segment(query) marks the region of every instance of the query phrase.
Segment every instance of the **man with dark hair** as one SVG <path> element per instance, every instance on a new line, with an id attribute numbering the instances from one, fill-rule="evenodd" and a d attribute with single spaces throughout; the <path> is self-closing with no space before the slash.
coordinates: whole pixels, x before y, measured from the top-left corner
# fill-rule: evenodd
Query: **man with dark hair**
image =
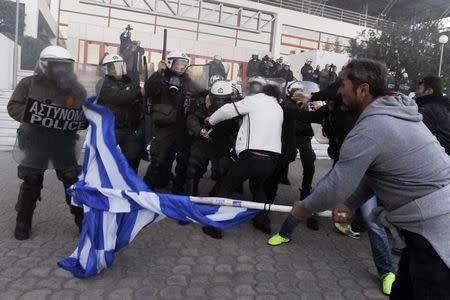
<path id="1" fill-rule="evenodd" d="M 445 149 L 446 153 L 450 156 L 450 99 L 443 96 L 442 89 L 441 78 L 434 76 L 425 76 L 419 83 L 416 89 L 416 102 L 419 107 L 419 111 L 423 117 L 423 121 L 428 128 L 436 137 L 440 143 Z"/>
<path id="2" fill-rule="evenodd" d="M 262 92 L 248 96 L 237 102 L 225 104 L 205 120 L 213 127 L 226 120 L 242 116 L 242 122 L 236 139 L 235 150 L 238 158 L 221 182 L 217 190 L 217 196 L 226 198 L 230 198 L 238 186 L 248 179 L 254 202 L 267 203 L 264 187 L 265 180 L 274 172 L 277 161 L 281 153 L 281 138 L 283 118 L 283 111 L 278 101 L 281 95 L 280 87 L 270 82 L 262 88 Z M 268 215 L 262 210 L 255 218 L 253 223 L 256 228 L 267 234 Z M 213 227 L 204 227 L 203 232 L 218 240 L 224 235 L 221 230 Z"/>
<path id="3" fill-rule="evenodd" d="M 448 299 L 448 285 L 450 279 L 450 158 L 423 123 L 422 118 L 414 101 L 404 95 L 384 96 L 387 74 L 385 66 L 375 61 L 364 59 L 357 59 L 351 61 L 344 70 L 339 91 L 346 106 L 351 108 L 360 115 L 355 126 L 346 138 L 341 150 L 339 160 L 331 172 L 319 182 L 312 194 L 302 201 L 295 204 L 291 213 L 283 224 L 279 233 L 271 238 L 268 243 L 274 246 L 291 241 L 292 232 L 301 220 L 305 220 L 315 213 L 338 206 L 333 213 L 334 222 L 349 223 L 355 209 L 359 207 L 373 195 L 377 196 L 380 205 L 372 211 L 372 216 L 379 223 L 390 228 L 394 238 L 400 241 L 400 232 L 406 245 L 399 263 L 397 278 L 392 288 L 391 299 Z"/>

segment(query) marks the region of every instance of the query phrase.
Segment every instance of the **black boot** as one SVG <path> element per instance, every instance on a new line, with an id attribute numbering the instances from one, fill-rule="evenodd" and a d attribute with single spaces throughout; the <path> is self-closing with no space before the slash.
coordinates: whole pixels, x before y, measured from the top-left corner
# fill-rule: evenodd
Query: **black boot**
<path id="1" fill-rule="evenodd" d="M 269 212 L 267 211 L 260 211 L 253 220 L 253 226 L 261 231 L 266 234 L 270 234 L 271 232 L 271 223 L 269 217 Z"/>
<path id="2" fill-rule="evenodd" d="M 40 193 L 40 189 L 36 190 L 28 188 L 25 183 L 22 183 L 18 198 L 18 201 L 15 207 L 17 213 L 15 230 L 14 235 L 17 240 L 25 240 L 29 238 L 32 225 L 32 219 L 34 211 L 36 206 L 36 202 L 39 198 Z"/>
<path id="3" fill-rule="evenodd" d="M 215 239 L 222 239 L 223 235 L 223 231 L 220 229 L 214 227 L 208 226 L 204 226 L 203 228 L 202 226 L 202 231 L 206 234 Z"/>
<path id="4" fill-rule="evenodd" d="M 73 184 L 77 181 L 63 181 L 64 188 L 65 192 L 65 198 L 66 202 L 70 208 L 70 212 L 74 217 L 74 221 L 80 233 L 81 233 L 82 227 L 82 223 L 84 215 L 84 211 L 82 207 L 80 207 L 72 205 L 71 200 L 71 196 L 67 193 L 67 189 Z"/>
<path id="5" fill-rule="evenodd" d="M 84 214 L 83 208 L 71 205 L 70 206 L 71 215 L 72 213 L 74 216 L 74 221 L 77 227 L 78 227 L 79 233 L 81 233 Z"/>

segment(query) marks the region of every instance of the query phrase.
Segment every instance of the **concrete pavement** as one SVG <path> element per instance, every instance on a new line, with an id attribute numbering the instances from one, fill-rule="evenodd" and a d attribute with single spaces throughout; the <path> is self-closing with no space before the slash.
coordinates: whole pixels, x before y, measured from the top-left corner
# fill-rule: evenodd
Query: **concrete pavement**
<path id="1" fill-rule="evenodd" d="M 199 299 L 315 299 L 388 299 L 379 290 L 376 272 L 371 256 L 367 234 L 362 234 L 361 240 L 354 240 L 334 233 L 330 219 L 322 218 L 319 232 L 310 231 L 302 224 L 295 233 L 291 243 L 278 247 L 271 247 L 265 244 L 269 237 L 256 230 L 248 223 L 226 231 L 223 240 L 215 240 L 203 234 L 199 225 L 179 226 L 175 221 L 167 219 L 143 229 L 132 243 L 118 254 L 112 267 L 93 278 L 84 280 L 75 278 L 69 273 L 57 267 L 57 262 L 72 253 L 78 241 L 78 233 L 63 197 L 63 188 L 56 178 L 54 171 L 47 171 L 42 196 L 35 213 L 31 238 L 26 241 L 15 241 L 13 234 L 16 214 L 14 208 L 20 183 L 16 176 L 16 163 L 12 160 L 10 152 L 0 152 L 0 265 L 0 299 Z M 301 165 L 298 161 L 291 164 L 290 175 L 292 186 L 281 186 L 277 200 L 278 204 L 290 204 L 297 199 L 301 175 Z M 327 173 L 331 165 L 331 160 L 318 160 L 316 164 L 315 182 Z M 278 230 L 285 215 L 272 212 L 273 229 Z M 200 193 L 205 196 L 212 182 L 205 179 Z M 242 199 L 250 199 L 247 184 Z M 146 165 L 142 164 L 140 174 Z"/>

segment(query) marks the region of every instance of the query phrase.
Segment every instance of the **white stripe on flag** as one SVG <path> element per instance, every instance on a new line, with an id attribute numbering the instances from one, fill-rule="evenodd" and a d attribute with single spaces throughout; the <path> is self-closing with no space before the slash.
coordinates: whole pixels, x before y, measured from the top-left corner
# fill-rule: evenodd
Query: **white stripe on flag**
<path id="1" fill-rule="evenodd" d="M 102 116 L 99 114 L 91 110 L 87 110 L 86 114 L 90 120 L 94 122 L 96 126 L 96 134 L 97 138 L 96 141 L 98 151 L 106 170 L 109 179 L 111 183 L 112 187 L 120 189 L 129 190 L 130 188 L 124 179 L 121 174 L 114 158 L 104 141 L 103 136 L 103 131 Z M 96 186 L 95 184 L 91 186 Z M 100 182 L 96 183 L 99 184 Z"/>
<path id="2" fill-rule="evenodd" d="M 244 212 L 248 209 L 244 208 L 241 208 L 225 206 L 220 206 L 216 213 L 208 215 L 205 216 L 214 221 L 222 221 L 234 219 L 239 213 Z"/>
<path id="3" fill-rule="evenodd" d="M 88 235 L 86 235 L 84 244 L 81 250 L 81 253 L 79 258 L 79 262 L 83 269 L 86 269 L 87 264 L 89 256 L 89 252 L 91 248 L 92 245 L 90 239 Z"/>
<path id="4" fill-rule="evenodd" d="M 104 248 L 103 248 L 105 251 L 114 250 L 116 247 L 117 229 L 118 230 L 117 220 L 116 219 L 117 215 L 118 214 L 105 211 L 101 214 L 103 214 L 103 219 L 102 224 L 103 232 Z"/>

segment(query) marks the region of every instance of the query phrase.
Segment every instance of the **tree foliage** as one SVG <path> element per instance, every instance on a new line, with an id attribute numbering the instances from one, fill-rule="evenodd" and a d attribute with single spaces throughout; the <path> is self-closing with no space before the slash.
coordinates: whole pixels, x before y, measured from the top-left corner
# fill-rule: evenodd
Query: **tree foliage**
<path id="1" fill-rule="evenodd" d="M 385 24 L 374 30 L 363 31 L 356 40 L 351 40 L 348 52 L 352 58 L 370 58 L 384 62 L 390 71 L 396 89 L 405 84 L 412 86 L 418 78 L 431 74 L 437 75 L 440 55 L 440 45 L 438 42 L 439 35 L 439 21 L 426 21 L 416 24 L 404 21 L 399 21 L 394 24 Z M 442 71 L 444 82 L 450 74 L 450 47 L 448 47 L 443 64 Z"/>

